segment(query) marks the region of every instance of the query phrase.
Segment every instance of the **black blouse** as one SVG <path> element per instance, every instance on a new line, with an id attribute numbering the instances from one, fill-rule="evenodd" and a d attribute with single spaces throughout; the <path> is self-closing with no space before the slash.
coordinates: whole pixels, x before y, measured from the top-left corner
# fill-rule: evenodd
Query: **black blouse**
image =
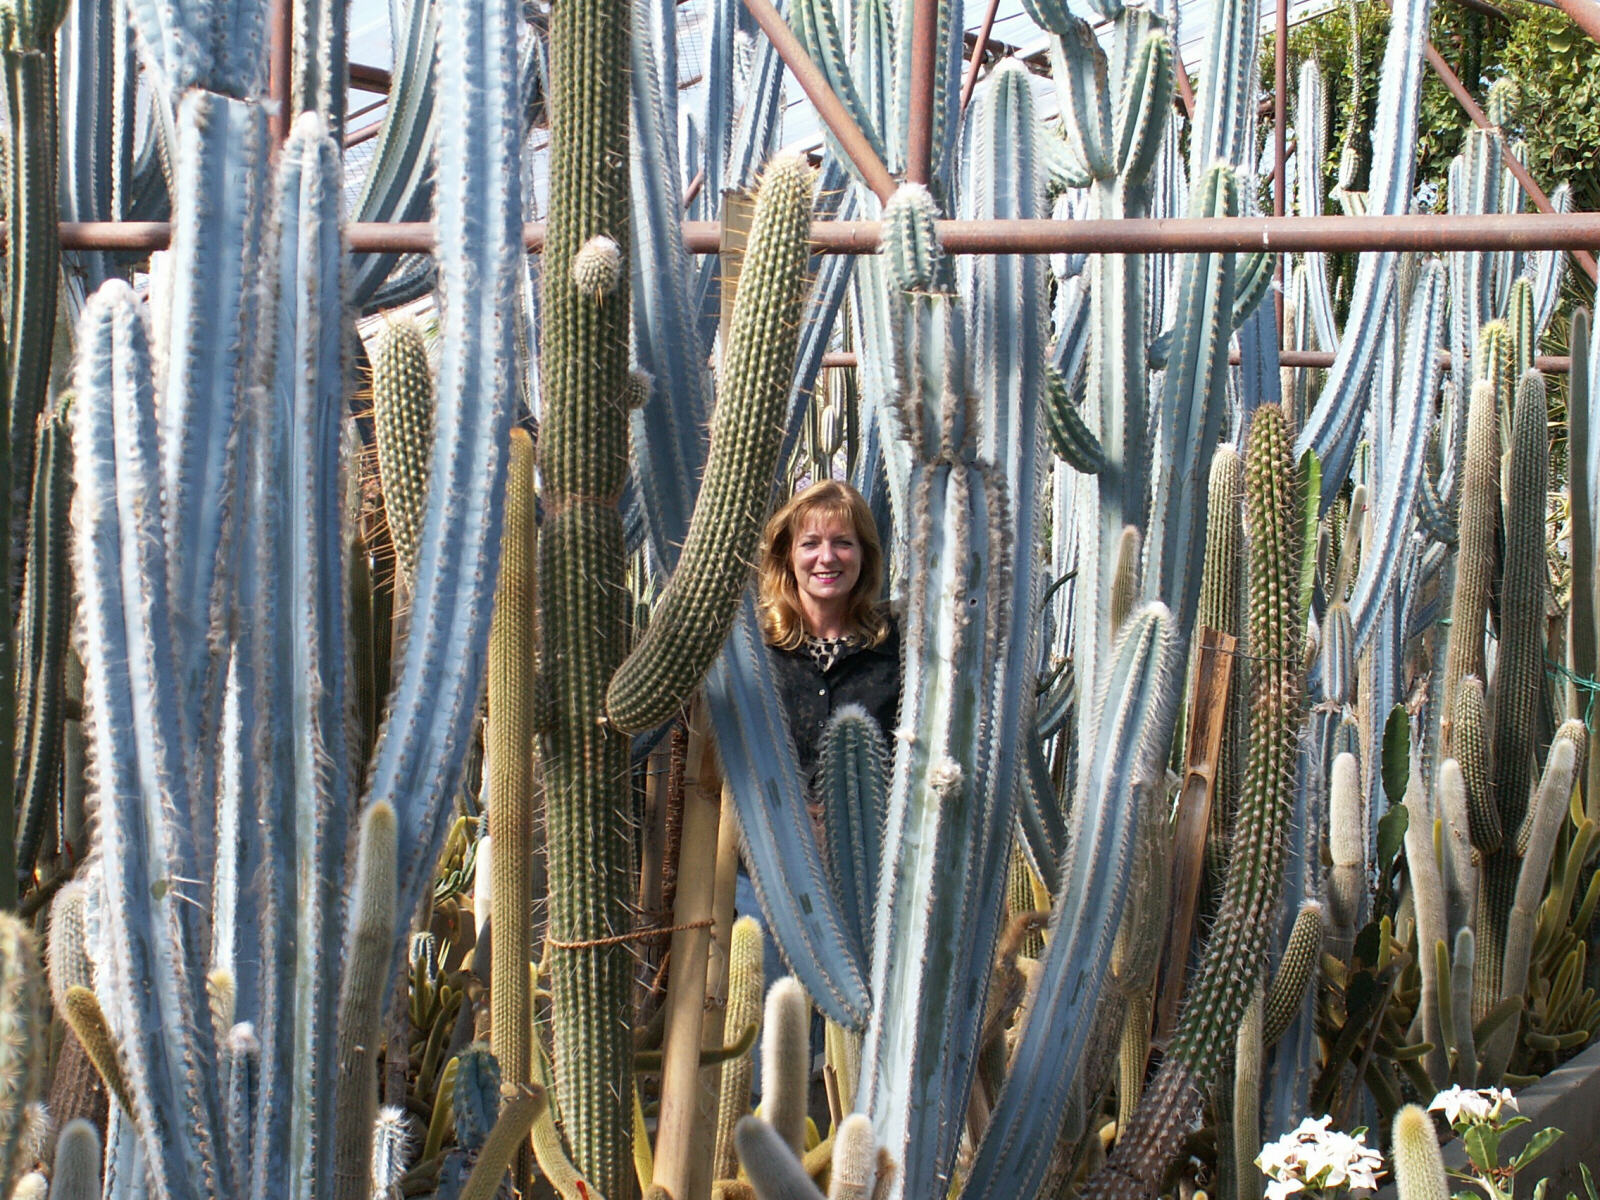
<path id="1" fill-rule="evenodd" d="M 779 690 L 788 717 L 802 778 L 811 783 L 817 770 L 821 742 L 828 720 L 845 705 L 860 704 L 877 720 L 892 754 L 894 730 L 897 724 L 901 681 L 899 628 L 891 616 L 889 632 L 878 646 L 846 645 L 825 671 L 805 644 L 791 651 L 769 646 Z"/>

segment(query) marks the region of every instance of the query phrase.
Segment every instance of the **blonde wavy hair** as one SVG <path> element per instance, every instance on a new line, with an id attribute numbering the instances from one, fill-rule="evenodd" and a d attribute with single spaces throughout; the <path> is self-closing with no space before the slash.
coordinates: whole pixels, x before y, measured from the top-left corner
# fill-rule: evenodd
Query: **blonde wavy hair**
<path id="1" fill-rule="evenodd" d="M 861 550 L 861 573 L 847 600 L 846 625 L 855 635 L 863 637 L 869 646 L 878 646 L 888 634 L 890 625 L 878 603 L 883 577 L 882 548 L 870 509 L 861 494 L 848 483 L 825 479 L 797 493 L 770 518 L 764 531 L 759 572 L 759 606 L 761 626 L 766 642 L 783 649 L 794 649 L 803 643 L 805 631 L 792 564 L 792 553 L 796 537 L 812 522 L 838 520 L 851 524 Z"/>

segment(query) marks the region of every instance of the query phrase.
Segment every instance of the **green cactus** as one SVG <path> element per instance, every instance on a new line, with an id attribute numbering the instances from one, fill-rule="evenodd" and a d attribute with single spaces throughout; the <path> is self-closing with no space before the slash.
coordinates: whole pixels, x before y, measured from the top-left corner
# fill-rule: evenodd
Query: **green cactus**
<path id="1" fill-rule="evenodd" d="M 1397 1112 L 1393 1122 L 1391 1143 L 1396 1184 L 1400 1200 L 1449 1200 L 1451 1191 L 1444 1167 L 1433 1120 L 1422 1107 L 1409 1103 Z"/>
<path id="2" fill-rule="evenodd" d="M 18 674 L 23 690 L 17 701 L 20 720 L 17 869 L 24 880 L 32 872 L 56 789 L 63 751 L 64 721 L 62 713 L 72 605 L 68 542 L 72 462 L 68 415 L 71 404 L 70 392 L 40 421 L 30 513 L 28 517 L 26 570 L 20 623 L 21 657 Z"/>
<path id="3" fill-rule="evenodd" d="M 500 1104 L 498 1117 L 482 1144 L 471 1173 L 461 1191 L 459 1200 L 492 1200 L 498 1194 L 506 1172 L 514 1157 L 526 1142 L 531 1128 L 546 1106 L 546 1095 L 542 1089 L 525 1084 L 513 1085 L 506 1084 L 502 1091 L 510 1097 Z"/>
<path id="4" fill-rule="evenodd" d="M 1513 281 L 1507 306 L 1514 353 L 1514 379 L 1520 379 L 1533 368 L 1537 350 L 1537 329 L 1532 281 L 1524 274 Z"/>
<path id="5" fill-rule="evenodd" d="M 751 231 L 742 265 L 722 367 L 708 458 L 688 535 L 678 563 L 642 639 L 610 681 L 606 694 L 606 720 L 628 733 L 651 729 L 674 715 L 698 684 L 732 627 L 767 513 L 769 491 L 759 482 L 775 478 L 807 287 L 808 233 L 813 204 L 814 174 L 801 158 L 779 158 L 768 165 L 760 181 Z"/>
<path id="6" fill-rule="evenodd" d="M 1224 444 L 1214 452 L 1209 475 L 1206 537 L 1196 627 L 1214 629 L 1237 638 L 1242 637 L 1242 597 L 1244 549 L 1243 506 L 1244 461 L 1233 446 Z M 1224 719 L 1226 728 L 1213 787 L 1205 854 L 1207 893 L 1213 895 L 1220 891 L 1228 862 L 1228 841 L 1235 816 L 1242 748 L 1245 736 L 1247 659 L 1235 655 L 1229 665 L 1231 680 Z"/>
<path id="7" fill-rule="evenodd" d="M 378 465 L 385 510 L 401 576 L 409 587 L 415 573 L 434 442 L 434 387 L 425 337 L 413 320 L 392 320 L 383 328 L 373 360 L 372 390 Z"/>
<path id="8" fill-rule="evenodd" d="M 1277 405 L 1259 406 L 1251 422 L 1245 461 L 1247 520 L 1252 536 L 1249 554 L 1248 642 L 1254 661 L 1251 691 L 1251 733 L 1227 882 L 1217 920 L 1160 1071 L 1107 1162 L 1086 1188 L 1088 1200 L 1130 1200 L 1154 1195 L 1166 1167 L 1230 1055 L 1244 1008 L 1263 974 L 1267 935 L 1281 888 L 1301 710 L 1299 592 L 1302 511 L 1286 422 Z"/>
<path id="9" fill-rule="evenodd" d="M 1485 856 L 1494 854 L 1501 846 L 1503 833 L 1490 775 L 1485 695 L 1482 680 L 1475 676 L 1467 676 L 1461 679 L 1455 694 L 1452 747 L 1462 775 L 1467 797 L 1469 828 L 1473 848 Z M 1452 636 L 1451 645 L 1457 640 Z"/>
<path id="10" fill-rule="evenodd" d="M 1455 746 L 1456 713 L 1461 683 L 1468 676 L 1484 677 L 1484 627 L 1497 558 L 1500 479 L 1500 436 L 1493 382 L 1481 379 L 1473 384 L 1467 420 L 1466 445 L 1457 519 L 1458 547 L 1442 698 L 1447 720 L 1441 735 L 1441 753 L 1462 758 L 1462 752 Z M 1485 344 L 1493 345 L 1486 326 Z"/>
<path id="11" fill-rule="evenodd" d="M 760 923 L 754 917 L 744 916 L 735 922 L 731 934 L 729 957 L 729 976 L 725 1028 L 752 1027 L 760 1021 L 762 1008 L 764 939 Z M 721 1070 L 712 1172 L 712 1179 L 730 1179 L 738 1169 L 734 1146 L 734 1129 L 738 1121 L 749 1112 L 753 1061 L 747 1054 L 723 1064 Z"/>
<path id="12" fill-rule="evenodd" d="M 1259 1200 L 1261 1193 L 1261 1174 L 1254 1164 L 1261 1142 L 1260 1114 L 1264 1043 L 1264 996 L 1259 986 L 1246 1007 L 1235 1041 L 1232 1086 L 1232 1118 L 1228 1125 L 1232 1146 L 1234 1178 L 1238 1200 Z"/>
<path id="13" fill-rule="evenodd" d="M 1131 610 L 1140 590 L 1141 535 L 1137 526 L 1124 526 L 1118 548 L 1110 595 L 1111 611 L 1111 627 L 1114 633 L 1119 628 Z"/>
<path id="14" fill-rule="evenodd" d="M 23 1161 L 28 1103 L 41 1092 L 49 1039 L 45 1010 L 45 985 L 32 935 L 24 921 L 9 913 L 0 913 L 0 1195 L 9 1195 L 14 1182 L 31 1161 Z"/>
<path id="15" fill-rule="evenodd" d="M 1495 699 L 1491 732 L 1491 779 L 1502 831 L 1514 837 L 1527 815 L 1540 704 L 1545 687 L 1544 632 L 1548 572 L 1544 532 L 1549 472 L 1545 384 L 1538 372 L 1529 372 L 1519 383 L 1507 474 L 1500 635 L 1494 682 Z M 1506 926 L 1515 897 L 1520 866 L 1513 849 L 1504 846 L 1485 860 L 1477 926 L 1479 995 L 1473 1011 L 1479 1016 L 1502 997 L 1501 975 L 1506 948 Z"/>
<path id="16" fill-rule="evenodd" d="M 1320 961 L 1325 928 L 1323 906 L 1315 901 L 1307 901 L 1301 907 L 1291 928 L 1290 936 L 1265 996 L 1262 1032 L 1262 1046 L 1269 1049 L 1278 1042 L 1298 1014 L 1307 988 L 1316 974 Z"/>
<path id="17" fill-rule="evenodd" d="M 782 1138 L 797 1158 L 804 1153 L 810 1069 L 810 1003 L 798 981 L 787 975 L 772 985 L 767 994 L 761 1037 L 762 1079 L 761 1116 Z"/>
<path id="18" fill-rule="evenodd" d="M 1059 371 L 1046 368 L 1046 388 L 1042 410 L 1050 443 L 1055 454 L 1081 473 L 1094 475 L 1104 466 L 1105 460 L 1099 441 L 1088 427 L 1079 407 L 1073 400 L 1069 386 Z"/>
<path id="19" fill-rule="evenodd" d="M 341 990 L 337 1049 L 338 1093 L 342 1100 L 334 1116 L 334 1196 L 342 1200 L 357 1200 L 370 1187 L 368 1166 L 378 1105 L 376 1065 L 382 1025 L 382 1002 L 397 917 L 397 818 L 391 805 L 381 802 L 371 805 L 363 815 L 359 837 L 344 981 Z"/>
<path id="20" fill-rule="evenodd" d="M 503 1078 L 512 1086 L 532 1081 L 532 1015 L 529 964 L 533 949 L 532 915 L 535 898 L 544 892 L 534 881 L 534 837 L 537 802 L 533 765 L 534 737 L 532 705 L 536 667 L 535 494 L 532 439 L 525 430 L 512 429 L 501 562 L 489 643 L 488 715 L 485 730 L 489 786 L 488 830 L 493 848 L 490 859 L 493 952 L 491 958 L 491 1039 Z"/>

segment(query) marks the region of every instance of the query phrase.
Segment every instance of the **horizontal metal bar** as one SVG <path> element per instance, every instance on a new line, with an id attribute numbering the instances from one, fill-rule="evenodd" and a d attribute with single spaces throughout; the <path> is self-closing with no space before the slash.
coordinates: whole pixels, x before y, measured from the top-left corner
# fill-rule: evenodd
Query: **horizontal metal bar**
<path id="1" fill-rule="evenodd" d="M 1279 366 L 1289 368 L 1326 368 L 1331 366 L 1335 358 L 1333 352 L 1281 350 L 1279 354 Z M 1535 367 L 1541 372 L 1558 374 L 1570 371 L 1572 358 L 1564 356 L 1536 356 Z M 853 351 L 826 352 L 822 363 L 823 367 L 839 369 L 852 368 L 858 366 L 858 354 Z M 1450 371 L 1452 364 L 1450 351 L 1439 351 L 1438 356 L 1442 368 Z M 1241 353 L 1234 348 L 1229 355 L 1230 365 L 1239 365 Z"/>
<path id="2" fill-rule="evenodd" d="M 1409 251 L 1582 249 L 1600 246 L 1600 213 L 1550 214 L 1526 213 L 1510 215 L 1460 215 L 1191 218 L 1178 219 L 938 221 L 935 229 L 945 251 L 958 254 L 1106 253 L 1296 251 Z M 69 249 L 155 250 L 166 247 L 170 227 L 160 222 L 62 222 L 62 245 Z M 435 236 L 431 222 L 409 223 L 351 223 L 345 227 L 349 248 L 361 252 L 432 252 Z M 840 254 L 876 253 L 880 243 L 880 223 L 871 221 L 819 221 L 812 224 L 811 237 L 816 252 Z M 685 246 L 694 253 L 717 253 L 720 227 L 716 222 L 683 222 Z M 544 223 L 529 223 L 523 234 L 528 251 L 543 249 Z"/>
<path id="3" fill-rule="evenodd" d="M 392 75 L 389 70 L 375 66 L 351 62 L 348 65 L 348 75 L 351 86 L 365 91 L 385 93 L 392 89 Z"/>

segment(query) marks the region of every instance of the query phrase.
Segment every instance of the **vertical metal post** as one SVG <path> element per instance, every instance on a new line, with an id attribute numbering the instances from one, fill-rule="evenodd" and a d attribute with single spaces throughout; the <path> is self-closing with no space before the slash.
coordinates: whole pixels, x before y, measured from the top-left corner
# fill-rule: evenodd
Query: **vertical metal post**
<path id="1" fill-rule="evenodd" d="M 937 0 L 914 0 L 911 54 L 910 109 L 908 117 L 906 176 L 908 182 L 926 185 L 929 181 L 932 152 L 932 118 L 939 46 L 938 39 Z"/>
<path id="2" fill-rule="evenodd" d="M 293 0 L 273 0 L 270 10 L 270 35 L 269 92 L 275 108 L 270 117 L 270 128 L 274 144 L 281 144 L 288 136 L 292 114 L 293 37 Z"/>
<path id="3" fill-rule="evenodd" d="M 1593 0 L 1555 0 L 1556 5 L 1593 39 L 1600 42 L 1600 5 Z"/>
<path id="4" fill-rule="evenodd" d="M 1286 111 L 1288 83 L 1288 0 L 1276 0 L 1274 104 L 1274 215 L 1281 217 L 1287 214 L 1286 173 Z M 1280 254 L 1275 265 L 1275 313 L 1278 342 L 1282 346 L 1284 319 L 1284 257 Z"/>

